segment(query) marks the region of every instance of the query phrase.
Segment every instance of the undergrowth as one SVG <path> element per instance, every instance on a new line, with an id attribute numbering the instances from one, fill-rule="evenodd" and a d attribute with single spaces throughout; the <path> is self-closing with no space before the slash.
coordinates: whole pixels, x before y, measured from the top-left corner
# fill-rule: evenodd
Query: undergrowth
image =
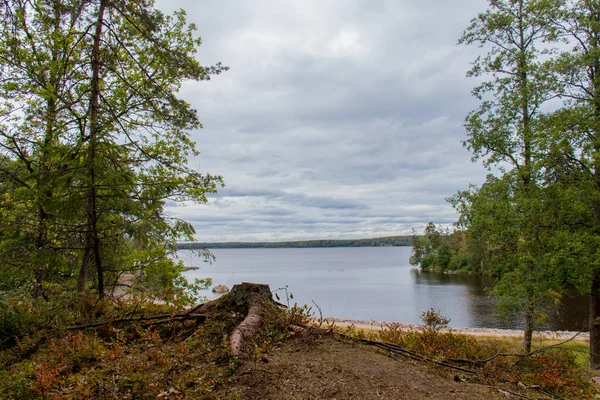
<path id="1" fill-rule="evenodd" d="M 431 309 L 421 314 L 423 325 L 417 328 L 403 329 L 402 325 L 397 323 L 384 324 L 381 330 L 373 331 L 364 331 L 353 325 L 337 330 L 352 338 L 374 340 L 399 345 L 414 352 L 424 359 L 454 365 L 472 370 L 474 373 L 461 378 L 490 385 L 505 384 L 515 384 L 519 387 L 530 387 L 559 398 L 572 399 L 594 399 L 595 389 L 591 379 L 591 371 L 578 362 L 579 353 L 567 348 L 559 346 L 537 351 L 528 355 L 519 354 L 513 346 L 508 346 L 501 340 L 479 339 L 474 336 L 456 333 L 447 327 L 449 320 Z"/>
<path id="2" fill-rule="evenodd" d="M 203 325 L 192 320 L 152 325 L 147 321 L 109 324 L 91 329 L 67 330 L 69 326 L 126 317 L 176 312 L 177 307 L 160 305 L 138 300 L 126 303 L 117 303 L 88 296 L 66 299 L 59 296 L 51 301 L 10 302 L 10 309 L 2 308 L 0 318 L 3 341 L 0 350 L 0 399 L 77 399 L 100 398 L 131 399 L 213 398 L 223 390 L 227 391 L 227 381 L 238 366 L 238 360 L 229 353 L 228 335 L 244 316 L 223 309 L 216 313 Z M 307 308 L 295 306 L 286 311 L 273 306 L 266 306 L 262 316 L 264 321 L 250 354 L 256 359 L 260 359 L 270 344 L 285 339 L 287 325 L 307 323 Z M 228 393 L 227 397 L 235 398 L 236 393 Z"/>

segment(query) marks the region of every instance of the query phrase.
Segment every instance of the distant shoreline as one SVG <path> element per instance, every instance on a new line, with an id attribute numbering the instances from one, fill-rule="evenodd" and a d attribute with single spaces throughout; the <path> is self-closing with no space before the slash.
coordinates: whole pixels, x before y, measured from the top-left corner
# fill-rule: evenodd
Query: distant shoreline
<path id="1" fill-rule="evenodd" d="M 182 250 L 213 249 L 229 249 L 252 248 L 322 248 L 345 247 L 406 247 L 412 245 L 411 240 L 412 236 L 406 235 L 404 236 L 394 236 L 374 238 L 331 240 L 326 239 L 320 240 L 289 241 L 273 242 L 183 242 L 177 243 L 177 249 Z"/>

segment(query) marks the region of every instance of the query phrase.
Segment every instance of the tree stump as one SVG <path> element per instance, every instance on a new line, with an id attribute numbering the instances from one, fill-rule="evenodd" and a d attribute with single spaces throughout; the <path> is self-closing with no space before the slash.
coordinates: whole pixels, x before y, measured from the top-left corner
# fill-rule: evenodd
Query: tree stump
<path id="1" fill-rule="evenodd" d="M 237 313 L 245 316 L 244 320 L 234 328 L 229 337 L 229 342 L 231 353 L 235 356 L 240 356 L 248 343 L 251 340 L 256 336 L 262 323 L 261 314 L 267 303 L 274 303 L 269 285 L 265 284 L 243 282 L 240 284 L 234 285 L 231 290 L 220 298 L 206 303 L 201 304 L 187 311 L 186 314 L 206 314 L 210 316 L 211 313 L 222 310 Z"/>
<path id="2" fill-rule="evenodd" d="M 255 337 L 261 325 L 262 321 L 260 314 L 264 309 L 266 302 L 273 302 L 271 291 L 269 286 L 265 284 L 248 283 L 244 282 L 240 285 L 234 285 L 231 291 L 222 298 L 222 304 L 228 308 L 239 309 L 247 308 L 245 319 L 233 330 L 229 338 L 230 348 L 232 354 L 236 356 L 240 356 L 248 341 Z"/>

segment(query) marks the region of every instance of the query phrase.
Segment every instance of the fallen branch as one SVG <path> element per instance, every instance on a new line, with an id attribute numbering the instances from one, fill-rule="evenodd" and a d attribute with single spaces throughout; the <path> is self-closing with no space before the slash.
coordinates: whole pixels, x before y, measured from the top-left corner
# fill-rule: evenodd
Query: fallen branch
<path id="1" fill-rule="evenodd" d="M 206 320 L 207 316 L 203 314 L 198 314 L 192 313 L 190 314 L 162 314 L 158 315 L 141 317 L 131 318 L 121 318 L 99 322 L 88 324 L 79 325 L 65 328 L 68 330 L 81 330 L 91 328 L 95 328 L 111 324 L 122 323 L 145 321 L 148 321 L 160 319 L 165 319 L 157 323 L 163 323 L 173 321 L 182 321 L 188 319 L 196 319 L 202 322 Z"/>
<path id="2" fill-rule="evenodd" d="M 197 323 L 202 323 L 206 321 L 208 317 L 204 314 L 187 314 L 183 315 L 176 315 L 170 318 L 161 321 L 157 321 L 149 323 L 144 324 L 144 326 L 153 326 L 173 322 L 179 322 L 194 319 L 196 319 Z"/>
<path id="3" fill-rule="evenodd" d="M 439 361 L 435 360 L 403 347 L 395 344 L 389 343 L 366 339 L 354 339 L 348 335 L 338 334 L 343 337 L 351 340 L 355 340 L 361 343 L 384 349 L 395 355 L 399 355 L 419 361 L 432 363 L 441 366 L 457 370 L 471 374 L 475 374 L 478 372 L 461 367 L 453 365 L 443 361 Z"/>

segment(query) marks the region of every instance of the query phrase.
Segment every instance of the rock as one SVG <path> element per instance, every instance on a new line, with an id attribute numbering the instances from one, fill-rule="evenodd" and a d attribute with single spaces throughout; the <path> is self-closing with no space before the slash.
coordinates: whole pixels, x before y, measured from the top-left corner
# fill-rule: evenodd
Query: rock
<path id="1" fill-rule="evenodd" d="M 215 293 L 225 293 L 229 292 L 229 288 L 227 286 L 223 285 L 218 285 L 214 287 L 213 286 L 212 292 Z"/>

